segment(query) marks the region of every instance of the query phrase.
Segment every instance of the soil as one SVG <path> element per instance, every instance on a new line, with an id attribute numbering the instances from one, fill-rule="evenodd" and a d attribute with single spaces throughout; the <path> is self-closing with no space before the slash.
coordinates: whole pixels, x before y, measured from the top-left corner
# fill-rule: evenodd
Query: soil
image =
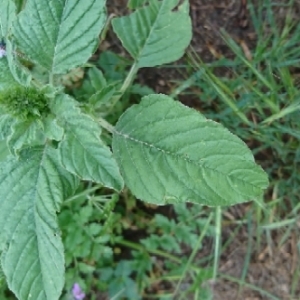
<path id="1" fill-rule="evenodd" d="M 293 300 L 300 299 L 300 283 L 292 283 L 293 274 L 299 267 L 299 260 L 297 246 L 299 238 L 293 231 L 284 243 L 280 244 L 279 238 L 281 234 L 274 233 L 270 238 L 270 244 L 260 242 L 260 248 L 256 247 L 256 237 L 251 235 L 246 227 L 241 227 L 229 247 L 222 253 L 219 272 L 223 275 L 217 282 L 210 284 L 215 300 L 225 300 L 229 299 L 242 300 L 249 300 L 272 299 L 252 288 L 235 283 L 226 276 L 231 276 L 237 279 L 241 279 L 247 258 L 249 240 L 252 245 L 248 270 L 243 281 L 266 291 L 283 300 Z M 191 13 L 193 28 L 192 48 L 204 62 L 211 62 L 222 56 L 233 57 L 232 53 L 227 47 L 220 34 L 221 27 L 244 49 L 245 55 L 249 55 L 248 51 L 255 46 L 256 38 L 247 7 L 247 0 L 190 0 Z M 187 78 L 185 71 L 179 68 L 159 67 L 161 68 L 149 68 L 140 70 L 137 82 L 152 87 L 156 92 L 170 94 L 175 86 L 175 81 L 181 81 Z M 109 12 L 118 15 L 123 15 L 127 13 L 125 0 L 108 0 Z M 108 32 L 109 39 L 104 47 L 128 56 L 112 32 Z M 229 209 L 226 213 L 230 221 L 239 219 L 246 214 L 247 207 L 238 205 Z M 197 101 L 191 96 L 179 96 L 180 100 L 187 105 L 194 107 L 200 104 L 197 95 Z M 235 230 L 234 226 L 223 227 L 222 239 L 224 244 Z M 279 26 L 286 16 L 286 10 L 279 5 L 275 12 Z M 297 18 L 297 14 L 300 10 L 300 3 L 296 1 L 292 17 Z M 298 285 L 298 289 L 294 298 L 290 295 L 291 285 Z M 220 76 L 228 76 L 228 70 L 220 70 Z M 213 252 L 213 246 L 210 242 L 205 249 Z M 275 3 L 286 3 L 291 2 L 282 0 Z M 200 258 L 204 253 L 199 253 Z"/>

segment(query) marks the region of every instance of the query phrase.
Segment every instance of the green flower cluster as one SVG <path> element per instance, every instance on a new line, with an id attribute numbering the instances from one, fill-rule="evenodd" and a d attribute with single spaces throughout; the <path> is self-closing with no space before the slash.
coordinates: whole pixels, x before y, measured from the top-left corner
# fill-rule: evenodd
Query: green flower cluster
<path id="1" fill-rule="evenodd" d="M 32 87 L 15 86 L 0 93 L 0 104 L 5 111 L 10 114 L 18 118 L 23 119 L 34 119 L 41 118 L 41 116 L 46 114 L 50 112 L 48 105 L 48 99 L 45 95 L 44 92 Z"/>

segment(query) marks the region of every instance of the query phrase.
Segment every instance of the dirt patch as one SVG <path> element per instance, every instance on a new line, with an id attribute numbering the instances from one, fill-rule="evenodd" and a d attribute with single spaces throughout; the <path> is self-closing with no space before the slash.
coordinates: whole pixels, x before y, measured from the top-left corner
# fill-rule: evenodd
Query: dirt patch
<path id="1" fill-rule="evenodd" d="M 256 240 L 255 236 L 249 237 L 250 232 L 242 228 L 237 234 L 230 246 L 222 255 L 219 271 L 221 273 L 221 277 L 215 284 L 211 286 L 214 293 L 214 300 L 229 299 L 242 300 L 246 299 L 251 300 L 257 300 L 272 299 L 269 293 L 281 300 L 294 300 L 299 299 L 300 293 L 300 288 L 297 282 L 293 283 L 292 279 L 295 272 L 299 270 L 297 243 L 297 233 L 292 233 L 287 241 L 282 245 L 280 245 L 279 236 L 275 235 L 271 240 L 271 246 L 265 243 L 261 243 L 261 249 L 255 244 Z M 291 286 L 296 283 L 295 297 L 291 297 Z M 229 233 L 226 229 L 222 234 L 225 240 Z M 240 284 L 234 281 L 240 279 L 247 284 Z M 249 252 L 249 242 L 252 246 Z"/>

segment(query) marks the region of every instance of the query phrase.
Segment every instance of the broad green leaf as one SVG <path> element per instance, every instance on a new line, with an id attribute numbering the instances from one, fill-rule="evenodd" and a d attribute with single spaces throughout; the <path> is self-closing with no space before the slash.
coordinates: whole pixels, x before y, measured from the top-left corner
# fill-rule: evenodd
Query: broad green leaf
<path id="1" fill-rule="evenodd" d="M 231 133 L 220 124 L 207 119 L 196 111 L 174 101 L 170 97 L 163 95 L 151 95 L 143 98 L 140 104 L 132 106 L 121 117 L 117 123 L 113 137 L 113 151 L 121 170 L 125 183 L 138 198 L 151 203 L 160 204 L 173 203 L 187 201 L 212 206 L 230 205 L 259 198 L 268 184 L 268 179 L 266 174 L 254 161 L 252 154 L 243 141 Z"/>
<path id="2" fill-rule="evenodd" d="M 112 20 L 113 29 L 121 41 L 123 45 L 135 60 L 138 68 L 145 67 L 150 67 L 167 63 L 174 61 L 180 58 L 184 53 L 185 48 L 189 45 L 192 36 L 191 21 L 189 15 L 189 5 L 187 0 L 185 0 L 179 5 L 180 0 L 150 0 L 148 6 L 138 9 L 133 13 L 127 16 L 116 18 Z"/>
<path id="3" fill-rule="evenodd" d="M 12 156 L 0 163 L 0 228 L 1 264 L 6 277 L 9 288 L 13 291 L 20 300 L 34 299 L 39 300 L 58 300 L 64 284 L 64 252 L 57 223 L 56 213 L 60 208 L 61 202 L 67 197 L 72 195 L 78 183 L 75 177 L 64 170 L 58 162 L 57 150 L 45 146 L 45 148 L 32 148 L 21 151 L 19 159 Z"/>
<path id="4" fill-rule="evenodd" d="M 7 37 L 12 23 L 16 16 L 16 8 L 15 4 L 13 0 L 0 0 L 0 38 Z"/>
<path id="5" fill-rule="evenodd" d="M 20 50 L 34 62 L 38 63 L 52 73 L 56 74 L 65 72 L 74 67 L 82 64 L 86 62 L 93 52 L 98 42 L 98 37 L 105 23 L 106 18 L 105 5 L 105 0 L 79 0 L 75 1 L 59 0 L 28 0 L 24 10 L 18 15 L 17 21 L 12 29 Z"/>
<path id="6" fill-rule="evenodd" d="M 65 133 L 64 138 L 59 145 L 60 157 L 62 165 L 70 172 L 77 175 L 84 180 L 90 180 L 119 191 L 123 188 L 123 180 L 120 174 L 116 161 L 115 161 L 109 148 L 104 144 L 100 138 L 101 130 L 100 126 L 89 116 L 81 112 L 76 106 L 76 102 L 70 97 L 65 95 L 57 98 L 53 106 L 53 110 L 61 121 L 64 122 Z"/>

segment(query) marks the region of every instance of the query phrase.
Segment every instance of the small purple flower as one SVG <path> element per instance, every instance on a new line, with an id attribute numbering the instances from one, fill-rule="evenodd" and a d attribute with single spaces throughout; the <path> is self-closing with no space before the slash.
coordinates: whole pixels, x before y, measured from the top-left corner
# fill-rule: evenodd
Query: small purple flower
<path id="1" fill-rule="evenodd" d="M 0 58 L 4 57 L 5 55 L 6 57 L 6 50 L 1 48 L 0 49 Z"/>
<path id="2" fill-rule="evenodd" d="M 2 41 L 0 41 L 0 58 L 4 57 L 5 55 L 6 57 L 6 50 L 5 43 Z"/>
<path id="3" fill-rule="evenodd" d="M 82 290 L 78 283 L 75 283 L 73 286 L 72 290 L 72 294 L 74 298 L 74 300 L 83 300 L 85 298 L 85 294 Z"/>

